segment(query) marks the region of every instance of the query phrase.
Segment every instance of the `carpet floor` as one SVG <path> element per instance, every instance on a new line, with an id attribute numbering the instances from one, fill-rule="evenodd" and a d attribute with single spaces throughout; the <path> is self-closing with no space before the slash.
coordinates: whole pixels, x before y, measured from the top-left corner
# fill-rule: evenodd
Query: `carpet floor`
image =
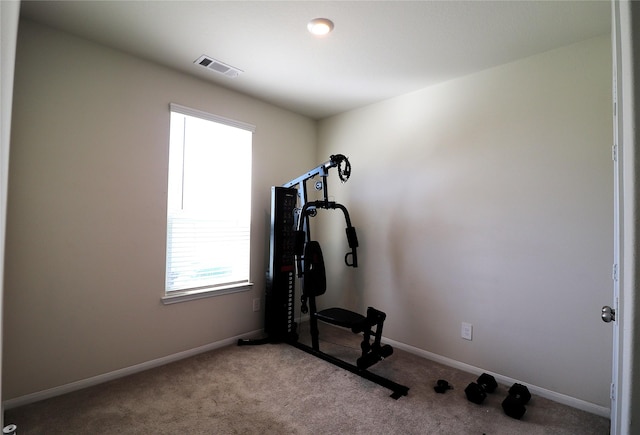
<path id="1" fill-rule="evenodd" d="M 478 376 L 430 361 L 397 349 L 392 356 L 372 367 L 370 371 L 409 387 L 408 395 L 397 400 L 391 399 L 389 390 L 286 344 L 268 344 L 259 346 L 229 346 L 99 385 L 5 411 L 5 424 L 16 424 L 19 435 L 92 434 L 286 434 L 298 435 L 315 434 L 550 434 L 609 435 L 610 420 L 533 395 L 522 420 L 507 417 L 500 406 L 509 386 L 502 385 L 480 405 L 467 401 L 463 389 Z M 358 335 L 332 327 L 324 327 L 321 334 L 321 350 L 353 363 L 360 352 Z M 454 388 L 443 394 L 436 393 L 433 388 L 439 378 L 447 380 Z M 309 332 L 301 329 L 301 337 Z"/>

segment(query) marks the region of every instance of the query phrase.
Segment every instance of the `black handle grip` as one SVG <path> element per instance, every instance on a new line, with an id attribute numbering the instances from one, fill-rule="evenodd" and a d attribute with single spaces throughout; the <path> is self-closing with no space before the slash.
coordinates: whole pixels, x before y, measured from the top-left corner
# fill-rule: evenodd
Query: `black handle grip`
<path id="1" fill-rule="evenodd" d="M 295 231 L 294 250 L 294 254 L 298 256 L 298 257 L 302 256 L 304 251 L 305 237 L 306 235 L 304 231 Z"/>
<path id="2" fill-rule="evenodd" d="M 357 248 L 359 246 L 355 227 L 350 226 L 346 228 L 346 234 L 349 246 L 349 247 L 353 248 Z"/>
<path id="3" fill-rule="evenodd" d="M 357 253 L 356 248 L 359 246 L 356 232 L 355 227 L 349 226 L 346 229 L 346 234 L 348 242 L 349 247 L 351 248 L 351 252 L 348 252 L 345 256 L 345 265 L 352 267 L 358 267 L 357 258 Z"/>

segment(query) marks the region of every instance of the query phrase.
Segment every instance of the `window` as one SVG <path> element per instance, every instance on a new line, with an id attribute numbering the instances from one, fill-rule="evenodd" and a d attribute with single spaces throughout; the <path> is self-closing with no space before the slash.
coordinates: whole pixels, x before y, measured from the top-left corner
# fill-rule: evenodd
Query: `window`
<path id="1" fill-rule="evenodd" d="M 166 271 L 165 303 L 169 303 L 246 289 L 249 285 L 251 199 L 252 126 L 183 107 L 171 103 L 170 143 L 168 189 Z"/>

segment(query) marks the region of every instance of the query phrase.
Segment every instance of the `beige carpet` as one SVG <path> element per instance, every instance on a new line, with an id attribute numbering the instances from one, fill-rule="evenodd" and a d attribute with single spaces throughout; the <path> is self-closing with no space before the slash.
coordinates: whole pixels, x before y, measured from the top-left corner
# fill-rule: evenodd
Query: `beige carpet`
<path id="1" fill-rule="evenodd" d="M 411 388 L 408 396 L 395 400 L 389 397 L 390 391 L 286 344 L 269 344 L 260 346 L 230 346 L 98 386 L 6 411 L 4 424 L 17 423 L 19 435 L 43 434 L 373 434 L 609 434 L 609 420 L 534 396 L 522 421 L 505 416 L 500 405 L 509 387 L 502 385 L 480 405 L 467 402 L 463 388 L 477 377 L 396 349 L 393 355 L 370 370 Z M 327 326 L 321 335 L 321 349 L 354 363 L 359 353 L 359 336 Z M 439 395 L 432 389 L 438 379 L 446 379 L 455 389 Z M 301 328 L 301 335 L 309 331 Z"/>

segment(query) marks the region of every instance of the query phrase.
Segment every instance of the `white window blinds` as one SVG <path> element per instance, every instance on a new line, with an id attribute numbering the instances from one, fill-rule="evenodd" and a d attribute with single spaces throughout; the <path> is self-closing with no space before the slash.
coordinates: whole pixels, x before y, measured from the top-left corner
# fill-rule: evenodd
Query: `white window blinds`
<path id="1" fill-rule="evenodd" d="M 172 104 L 171 111 L 167 228 L 166 294 L 180 292 L 207 291 L 249 283 L 250 253 L 252 126 Z"/>

